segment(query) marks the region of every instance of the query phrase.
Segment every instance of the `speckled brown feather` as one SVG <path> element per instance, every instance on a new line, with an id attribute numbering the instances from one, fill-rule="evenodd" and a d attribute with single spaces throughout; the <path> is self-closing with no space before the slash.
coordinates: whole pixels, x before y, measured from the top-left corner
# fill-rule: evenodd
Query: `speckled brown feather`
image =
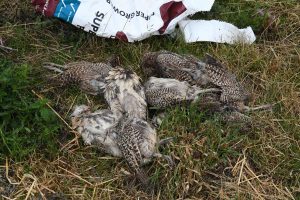
<path id="1" fill-rule="evenodd" d="M 236 76 L 227 70 L 221 63 L 211 56 L 210 55 L 206 55 L 205 60 L 204 58 L 206 72 L 212 83 L 218 86 L 222 89 L 221 101 L 225 103 L 244 102 L 248 99 L 249 95 L 245 90 L 241 84 L 237 81 Z"/>
<path id="2" fill-rule="evenodd" d="M 225 103 L 232 103 L 238 101 L 244 101 L 248 98 L 248 94 L 246 93 L 244 89 L 233 74 L 228 71 L 223 65 L 210 55 L 206 55 L 206 56 L 203 62 L 191 55 L 178 55 L 178 54 L 166 51 L 160 51 L 154 52 L 146 53 L 143 58 L 142 65 L 146 74 L 151 76 L 151 75 L 159 77 L 170 78 L 174 78 L 181 81 L 186 81 L 192 85 L 196 85 L 200 86 L 207 85 L 207 83 L 211 83 L 218 86 L 222 89 L 221 101 Z"/>
<path id="3" fill-rule="evenodd" d="M 166 108 L 166 107 L 185 102 L 189 102 L 193 101 L 197 99 L 199 94 L 204 93 L 216 92 L 220 92 L 220 89 L 217 88 L 203 89 L 197 86 L 192 86 L 187 82 L 180 81 L 176 79 L 150 77 L 148 81 L 144 84 L 147 103 L 151 106 L 158 108 Z"/>
<path id="4" fill-rule="evenodd" d="M 139 147 L 139 143 L 142 139 L 142 136 L 140 131 L 134 128 L 131 123 L 132 119 L 124 118 L 125 119 L 120 122 L 118 129 L 117 128 L 118 135 L 117 139 L 118 145 L 122 153 L 130 168 L 134 171 L 136 175 L 143 185 L 147 186 L 148 182 L 149 184 L 148 178 L 145 173 L 141 168 L 141 163 L 142 165 L 143 160 L 140 148 Z"/>
<path id="5" fill-rule="evenodd" d="M 94 79 L 98 78 L 107 77 L 106 76 L 111 68 L 109 65 L 102 63 L 97 63 L 81 62 L 77 62 L 75 63 L 71 63 L 66 65 L 66 70 L 61 74 L 60 74 L 53 79 L 62 86 L 66 86 L 72 84 L 78 84 Z"/>
<path id="6" fill-rule="evenodd" d="M 154 90 L 150 89 L 146 91 L 146 95 L 147 101 L 150 105 L 160 108 L 165 108 L 169 106 L 175 105 L 180 103 L 185 99 L 179 98 L 178 97 L 179 95 L 176 91 L 169 88 L 163 88 L 165 89 L 158 90 Z"/>
<path id="7" fill-rule="evenodd" d="M 124 113 L 128 114 L 128 115 L 142 119 L 147 119 L 147 105 L 144 90 L 144 88 L 141 83 L 139 76 L 130 70 L 125 69 L 120 67 L 118 67 L 111 70 L 106 78 L 105 85 L 104 93 L 106 101 L 110 105 L 113 99 L 116 99 L 119 103 Z M 110 106 L 113 111 L 114 107 Z"/>
<path id="8" fill-rule="evenodd" d="M 45 63 L 44 67 L 61 73 L 51 79 L 51 83 L 57 86 L 63 87 L 71 85 L 78 85 L 84 92 L 95 95 L 103 93 L 103 87 L 105 82 L 105 78 L 110 70 L 114 67 L 118 66 L 120 62 L 118 56 L 111 56 L 107 61 L 107 63 L 94 63 L 85 61 L 73 62 L 63 65 L 59 65 L 52 63 Z"/>
<path id="9" fill-rule="evenodd" d="M 150 52 L 145 54 L 142 60 L 142 67 L 146 75 L 150 76 L 154 76 L 166 78 L 174 78 L 181 81 L 186 81 L 190 83 L 191 84 L 195 84 L 195 80 L 193 78 L 188 72 L 181 70 L 183 68 L 196 69 L 197 67 L 197 63 L 196 65 L 195 60 L 188 57 L 182 56 L 169 51 L 161 50 L 163 51 L 154 52 Z"/>

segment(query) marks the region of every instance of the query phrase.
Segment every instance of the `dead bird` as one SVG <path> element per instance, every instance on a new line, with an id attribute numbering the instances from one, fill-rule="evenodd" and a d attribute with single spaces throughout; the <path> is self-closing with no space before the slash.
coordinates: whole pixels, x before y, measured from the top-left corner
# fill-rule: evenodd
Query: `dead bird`
<path id="1" fill-rule="evenodd" d="M 264 104 L 264 105 L 249 107 L 251 106 L 243 106 L 243 110 L 239 110 L 237 107 L 231 106 L 220 101 L 220 97 L 221 93 L 217 92 L 205 92 L 198 95 L 196 100 L 192 101 L 196 106 L 195 108 L 201 112 L 203 112 L 207 115 L 210 116 L 218 114 L 221 122 L 230 123 L 248 123 L 252 121 L 250 113 L 254 112 L 265 111 L 272 111 L 273 105 L 271 104 Z M 166 114 L 163 110 L 156 115 L 152 119 L 152 123 L 155 127 L 159 127 L 163 121 L 166 116 Z M 162 109 L 162 107 L 156 106 L 156 108 Z M 146 97 L 147 95 L 147 89 L 146 91 Z"/>
<path id="2" fill-rule="evenodd" d="M 112 110 L 115 110 L 114 107 L 121 108 L 124 113 L 123 118 L 113 130 L 117 133 L 117 143 L 123 156 L 131 169 L 133 171 L 144 186 L 149 186 L 149 181 L 145 173 L 140 166 L 150 161 L 155 157 L 163 157 L 168 161 L 169 165 L 173 165 L 169 156 L 166 156 L 159 153 L 157 147 L 157 134 L 155 129 L 146 121 L 147 115 L 147 106 L 144 88 L 141 83 L 139 77 L 134 73 L 132 71 L 121 68 L 116 68 L 109 72 L 109 76 L 106 78 L 105 97 Z M 120 102 L 114 105 L 110 102 Z"/>
<path id="3" fill-rule="evenodd" d="M 71 115 L 71 119 L 72 127 L 78 131 L 78 133 L 82 136 L 83 140 L 86 145 L 95 145 L 110 155 L 118 157 L 122 157 L 122 154 L 119 148 L 116 140 L 117 136 L 117 133 L 113 131 L 108 131 L 113 128 L 117 125 L 123 114 L 120 112 L 113 112 L 108 109 L 99 110 L 92 112 L 89 106 L 81 105 L 76 107 Z"/>
<path id="4" fill-rule="evenodd" d="M 203 89 L 197 86 L 192 86 L 184 81 L 182 82 L 175 79 L 163 78 L 150 77 L 150 79 L 144 84 L 147 104 L 157 109 L 163 109 L 171 106 L 180 104 L 184 102 L 191 103 L 195 103 L 200 111 L 204 111 L 208 114 L 221 113 L 221 121 L 228 122 L 247 122 L 251 120 L 251 119 L 247 114 L 254 111 L 268 110 L 272 109 L 272 105 L 268 104 L 259 106 L 251 107 L 245 105 L 238 107 L 221 101 L 222 90 L 219 88 L 213 88 Z M 162 120 L 162 116 L 154 116 L 154 119 L 152 119 L 153 124 L 157 126 L 161 125 Z"/>
<path id="5" fill-rule="evenodd" d="M 160 51 L 147 53 L 143 57 L 141 66 L 143 67 L 144 71 L 147 75 L 156 76 L 166 78 L 173 78 L 182 81 L 186 81 L 192 85 L 197 85 L 201 87 L 210 83 L 221 88 L 222 94 L 220 97 L 222 102 L 234 105 L 235 106 L 241 106 L 249 99 L 249 95 L 241 84 L 237 79 L 236 76 L 229 71 L 217 60 L 211 56 L 207 54 L 203 60 L 203 61 L 191 55 L 180 55 L 172 52 L 166 51 Z"/>
<path id="6" fill-rule="evenodd" d="M 52 63 L 44 63 L 44 67 L 51 70 L 59 73 L 58 75 L 53 77 L 50 79 L 51 83 L 59 87 L 63 87 L 74 84 L 75 85 L 79 85 L 80 89 L 85 92 L 92 95 L 103 94 L 103 89 L 105 82 L 105 78 L 108 74 L 111 69 L 119 64 L 119 57 L 115 56 L 111 56 L 105 63 L 95 63 L 84 61 L 75 62 L 69 63 L 65 65 L 60 65 Z"/>
<path id="7" fill-rule="evenodd" d="M 197 86 L 191 86 L 188 82 L 184 81 L 183 82 L 175 79 L 150 77 L 148 81 L 144 84 L 146 97 L 147 102 L 150 106 L 158 108 L 164 108 L 185 102 L 191 102 L 197 100 L 199 94 L 215 92 L 219 92 L 222 90 L 215 88 L 203 89 Z"/>
<path id="8" fill-rule="evenodd" d="M 130 117 L 126 116 L 120 121 L 118 126 L 115 131 L 117 132 L 117 142 L 122 153 L 130 168 L 137 176 L 143 185 L 148 185 L 149 181 L 145 173 L 141 167 L 143 164 L 147 163 L 155 158 L 163 158 L 167 160 L 169 165 L 172 166 L 173 162 L 171 158 L 158 152 L 158 146 L 170 140 L 170 138 L 165 139 L 158 142 L 157 134 L 156 131 L 148 121 L 134 117 Z"/>
<path id="9" fill-rule="evenodd" d="M 217 101 L 219 100 L 222 106 L 219 108 L 223 109 L 221 110 L 228 109 L 232 111 L 232 115 L 236 116 L 240 116 L 245 119 L 248 118 L 241 115 L 235 112 L 242 113 L 254 111 L 271 110 L 274 105 L 268 104 L 251 107 L 247 106 L 249 100 L 250 94 L 245 89 L 241 83 L 237 80 L 236 76 L 227 69 L 221 62 L 217 60 L 213 57 L 208 54 L 207 53 L 203 61 L 197 61 L 198 69 L 202 72 L 200 73 L 196 70 L 182 69 L 188 72 L 192 75 L 194 74 L 195 79 L 203 77 L 203 74 L 206 74 L 206 78 L 213 84 L 221 89 L 220 98 L 214 100 Z M 233 119 L 237 119 L 237 117 L 233 117 Z M 198 73 L 202 75 L 198 76 L 197 74 Z"/>
<path id="10" fill-rule="evenodd" d="M 143 85 L 141 83 L 139 76 L 130 70 L 125 69 L 120 67 L 118 67 L 109 71 L 108 75 L 105 80 L 104 93 L 105 98 L 107 102 L 110 106 L 112 110 L 115 109 L 111 106 L 111 102 L 119 102 L 120 106 L 124 112 L 131 117 L 135 117 L 146 120 L 147 116 L 147 106 L 145 94 Z"/>
<path id="11" fill-rule="evenodd" d="M 142 184 L 146 186 L 150 183 L 147 176 L 141 167 L 143 163 L 143 151 L 149 157 L 150 154 L 152 154 L 157 141 L 157 135 L 155 130 L 148 126 L 148 124 L 143 121 L 141 121 L 136 118 L 130 118 L 122 121 L 116 130 L 118 133 L 117 142 L 123 156 L 128 164 L 130 168 L 135 174 Z M 147 141 L 143 141 L 143 133 L 146 133 Z M 143 144 L 147 145 L 143 147 Z"/>
<path id="12" fill-rule="evenodd" d="M 198 73 L 199 78 L 195 79 L 194 75 L 183 69 L 197 70 L 198 66 L 197 62 L 200 60 L 192 56 L 181 55 L 168 51 L 163 50 L 155 52 L 149 52 L 145 54 L 142 59 L 141 66 L 144 72 L 148 77 L 153 76 L 163 78 L 171 78 L 176 79 L 180 81 L 186 81 L 192 85 L 198 84 L 196 85 L 204 85 L 208 83 L 208 80 L 206 76 L 203 71 L 203 77 Z"/>
<path id="13" fill-rule="evenodd" d="M 165 141 L 170 139 L 170 138 L 158 141 L 156 130 L 147 121 L 134 117 L 130 118 L 121 112 L 119 114 L 108 109 L 94 111 L 93 113 L 87 105 L 76 106 L 71 116 L 72 126 L 82 137 L 85 144 L 88 145 L 95 145 L 109 154 L 116 157 L 123 157 L 125 159 L 132 170 L 143 184 L 148 183 L 148 179 L 140 166 L 151 161 L 155 158 L 163 158 L 167 160 L 169 165 L 172 166 L 173 164 L 172 160 L 169 156 L 160 154 L 158 150 L 158 146 Z"/>
<path id="14" fill-rule="evenodd" d="M 235 75 L 226 69 L 221 62 L 220 62 L 211 56 L 207 54 L 203 62 L 200 61 L 198 62 L 199 68 L 203 69 L 206 73 L 209 79 L 214 85 L 219 86 L 222 90 L 221 96 L 220 98 L 221 102 L 223 102 L 229 104 L 246 104 L 249 98 L 249 94 L 244 88 L 240 82 L 237 79 Z"/>

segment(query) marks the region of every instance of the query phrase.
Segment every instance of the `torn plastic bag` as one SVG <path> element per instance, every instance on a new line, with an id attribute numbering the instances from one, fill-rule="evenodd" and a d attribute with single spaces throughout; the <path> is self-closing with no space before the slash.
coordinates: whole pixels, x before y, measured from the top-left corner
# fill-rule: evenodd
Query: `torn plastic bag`
<path id="1" fill-rule="evenodd" d="M 234 43 L 231 41 L 237 41 L 229 35 L 227 29 L 223 32 L 227 35 L 225 38 L 230 38 L 229 42 L 225 40 L 220 40 L 220 36 L 224 38 L 220 31 L 215 37 L 206 38 L 203 35 L 211 34 L 204 30 L 202 31 L 203 24 L 196 23 L 195 26 L 201 27 L 200 29 L 196 27 L 191 28 L 187 22 L 193 22 L 193 20 L 188 20 L 187 16 L 192 15 L 200 11 L 209 11 L 215 0 L 201 0 L 203 1 L 191 0 L 174 1 L 166 0 L 80 0 L 32 0 L 32 4 L 36 6 L 36 11 L 46 16 L 58 18 L 64 21 L 72 24 L 83 30 L 101 37 L 114 38 L 129 42 L 139 41 L 154 35 L 160 35 L 172 33 L 178 23 L 184 20 L 185 24 L 181 24 L 181 29 L 185 37 L 186 42 L 205 41 Z M 235 31 L 231 36 L 241 38 L 240 34 L 249 39 L 240 42 L 252 43 L 255 39 L 254 33 L 250 27 L 250 34 L 243 31 L 235 27 Z M 208 29 L 213 33 L 217 30 L 218 26 L 214 30 Z M 216 21 L 215 23 L 224 23 Z M 202 40 L 203 36 L 205 39 L 206 40 Z"/>

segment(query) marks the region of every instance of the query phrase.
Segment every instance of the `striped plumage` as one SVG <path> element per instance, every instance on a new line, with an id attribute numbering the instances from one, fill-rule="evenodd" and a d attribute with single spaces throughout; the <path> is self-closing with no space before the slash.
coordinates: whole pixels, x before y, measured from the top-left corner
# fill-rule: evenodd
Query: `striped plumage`
<path id="1" fill-rule="evenodd" d="M 221 120 L 227 122 L 246 122 L 250 120 L 250 119 L 245 113 L 253 111 L 268 110 L 273 106 L 268 104 L 255 107 L 249 107 L 238 101 L 234 102 L 234 104 L 230 103 L 225 103 L 219 100 L 223 94 L 221 89 L 215 88 L 211 88 L 203 89 L 197 86 L 191 86 L 186 82 L 182 82 L 175 79 L 163 78 L 150 77 L 148 81 L 144 84 L 145 88 L 145 92 L 148 105 L 154 107 L 158 109 L 163 109 L 167 107 L 171 106 L 185 102 L 193 102 L 196 100 L 198 107 L 201 111 L 206 111 L 209 113 L 219 113 L 222 115 Z M 161 117 L 154 117 L 153 123 L 158 125 L 162 122 Z"/>
<path id="2" fill-rule="evenodd" d="M 141 65 L 144 71 L 147 76 L 153 76 L 165 78 L 172 78 L 176 79 L 180 81 L 186 81 L 192 85 L 196 84 L 200 85 L 204 85 L 208 83 L 206 77 L 201 74 L 197 75 L 202 78 L 195 79 L 193 75 L 186 71 L 181 69 L 190 69 L 194 70 L 198 69 L 197 59 L 192 56 L 181 55 L 167 51 L 164 50 L 156 52 L 148 52 L 143 56 Z"/>
<path id="3" fill-rule="evenodd" d="M 150 77 L 148 81 L 144 84 L 147 102 L 150 106 L 158 108 L 165 108 L 177 104 L 185 102 L 190 102 L 196 100 L 199 94 L 203 93 L 214 92 L 219 92 L 220 90 L 216 88 L 204 89 L 199 88 L 201 87 L 195 86 L 191 86 L 188 82 L 184 82 L 174 79 L 162 78 Z"/>
<path id="4" fill-rule="evenodd" d="M 131 170 L 136 174 L 140 181 L 144 184 L 148 184 L 148 179 L 141 167 L 141 165 L 155 157 L 164 157 L 158 152 L 157 145 L 157 134 L 155 129 L 146 121 L 135 117 L 129 118 L 121 113 L 116 114 L 107 109 L 91 112 L 90 107 L 83 105 L 76 106 L 71 116 L 72 126 L 82 136 L 83 140 L 86 145 L 95 145 L 109 154 L 113 156 L 125 158 Z"/>
<path id="5" fill-rule="evenodd" d="M 144 89 L 140 81 L 140 79 L 135 73 L 130 70 L 125 69 L 120 67 L 118 67 L 111 70 L 106 78 L 105 87 L 105 91 L 104 95 L 107 102 L 110 106 L 113 111 L 114 109 L 110 102 L 114 101 L 119 102 L 120 106 L 125 113 L 131 117 L 136 117 L 142 119 L 147 119 L 147 104 L 145 100 L 145 96 Z"/>
<path id="6" fill-rule="evenodd" d="M 222 102 L 226 103 L 243 102 L 243 103 L 247 101 L 249 97 L 249 95 L 245 90 L 241 84 L 237 79 L 235 75 L 228 71 L 221 63 L 211 56 L 207 54 L 204 60 L 204 63 L 200 62 L 198 62 L 198 64 L 203 66 L 205 70 L 207 75 L 213 84 L 217 85 L 218 86 L 222 89 L 221 100 Z"/>
<path id="7" fill-rule="evenodd" d="M 113 67 L 117 66 L 119 61 L 118 57 L 112 56 L 114 57 L 109 58 L 106 63 L 95 63 L 84 61 L 74 62 L 63 65 L 60 65 L 52 63 L 45 63 L 44 66 L 46 68 L 60 73 L 52 78 L 51 77 L 51 82 L 55 85 L 62 87 L 72 85 L 79 85 L 82 91 L 94 95 L 101 94 L 103 93 L 103 89 L 105 82 L 105 78 L 108 74 L 108 73 Z"/>
<path id="8" fill-rule="evenodd" d="M 146 186 L 148 182 L 148 179 L 145 173 L 142 169 L 141 166 L 146 160 L 150 159 L 156 155 L 157 135 L 155 129 L 152 128 L 148 122 L 138 118 L 134 117 L 133 118 L 129 117 L 129 118 L 125 117 L 120 123 L 116 131 L 118 132 L 117 142 L 121 151 L 123 156 L 127 162 L 129 166 L 135 173 L 140 181 Z"/>
<path id="9" fill-rule="evenodd" d="M 151 76 L 156 76 L 164 78 L 173 78 L 182 81 L 187 81 L 189 84 L 201 86 L 209 84 L 209 83 L 219 87 L 222 89 L 222 93 L 220 97 L 220 101 L 226 104 L 230 104 L 233 106 L 240 106 L 244 104 L 248 98 L 248 94 L 237 80 L 234 74 L 230 72 L 218 61 L 210 55 L 206 55 L 203 61 L 200 60 L 192 56 L 182 55 L 166 51 L 160 51 L 154 52 L 146 53 L 143 58 L 142 62 L 142 66 L 146 75 Z"/>
<path id="10" fill-rule="evenodd" d="M 95 145 L 105 151 L 105 152 L 117 157 L 122 157 L 122 153 L 119 148 L 117 142 L 117 133 L 111 130 L 118 125 L 120 119 L 121 119 L 122 115 L 121 113 L 117 114 L 107 109 L 102 110 L 98 110 L 94 112 L 91 112 L 90 107 L 83 105 L 79 105 L 81 106 L 76 106 L 71 116 L 72 127 L 77 130 L 78 133 L 82 136 L 83 140 L 86 145 Z"/>
<path id="11" fill-rule="evenodd" d="M 143 162 L 144 158 L 151 158 L 155 153 L 155 148 L 157 141 L 156 131 L 145 121 L 147 117 L 147 105 L 144 90 L 139 77 L 133 72 L 120 67 L 111 70 L 106 78 L 105 93 L 105 98 L 113 111 L 115 107 L 109 102 L 119 102 L 119 106 L 121 107 L 124 114 L 123 120 L 120 121 L 116 132 L 118 133 L 117 142 L 122 153 L 129 166 L 135 173 L 141 182 L 146 186 L 148 182 L 148 178 L 140 167 Z"/>
<path id="12" fill-rule="evenodd" d="M 144 88 L 142 85 L 138 76 L 130 70 L 127 70 L 123 68 L 115 68 L 110 71 L 106 79 L 105 94 L 105 98 L 113 111 L 115 107 L 109 102 L 119 102 L 119 106 L 124 114 L 124 119 L 119 122 L 118 129 L 116 129 L 118 134 L 118 143 L 124 158 L 126 159 L 129 165 L 137 175 L 142 182 L 146 183 L 145 176 L 140 166 L 144 161 L 154 157 L 166 157 L 157 152 L 156 146 L 157 144 L 157 135 L 155 129 L 146 121 L 147 115 L 147 106 Z"/>

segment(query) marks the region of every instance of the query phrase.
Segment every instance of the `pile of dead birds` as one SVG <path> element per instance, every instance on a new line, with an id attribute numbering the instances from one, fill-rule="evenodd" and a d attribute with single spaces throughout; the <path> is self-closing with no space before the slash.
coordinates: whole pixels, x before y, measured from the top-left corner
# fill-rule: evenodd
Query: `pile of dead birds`
<path id="1" fill-rule="evenodd" d="M 180 55 L 167 51 L 147 52 L 143 57 L 141 67 L 148 78 L 143 84 L 139 76 L 132 71 L 121 67 L 118 57 L 112 57 L 106 63 L 76 62 L 70 63 L 63 66 L 51 63 L 45 63 L 44 67 L 59 73 L 50 81 L 57 86 L 67 86 L 73 84 L 78 85 L 82 91 L 94 95 L 103 95 L 108 105 L 107 109 L 93 111 L 86 105 L 75 106 L 71 119 L 73 128 L 78 131 L 86 145 L 96 145 L 112 156 L 123 157 L 127 162 L 129 167 L 136 175 L 143 185 L 148 185 L 148 178 L 141 166 L 155 158 L 164 158 L 170 165 L 174 164 L 170 156 L 160 154 L 157 147 L 162 143 L 169 140 L 169 137 L 159 141 L 155 128 L 162 121 L 157 117 L 153 120 L 148 119 L 148 107 L 154 107 L 161 110 L 172 106 L 195 102 L 200 102 L 199 106 L 221 113 L 225 121 L 247 121 L 251 118 L 244 113 L 255 110 L 270 109 L 270 104 L 256 107 L 247 107 L 249 95 L 234 75 L 226 69 L 226 67 L 210 55 L 201 60 L 189 55 Z"/>

